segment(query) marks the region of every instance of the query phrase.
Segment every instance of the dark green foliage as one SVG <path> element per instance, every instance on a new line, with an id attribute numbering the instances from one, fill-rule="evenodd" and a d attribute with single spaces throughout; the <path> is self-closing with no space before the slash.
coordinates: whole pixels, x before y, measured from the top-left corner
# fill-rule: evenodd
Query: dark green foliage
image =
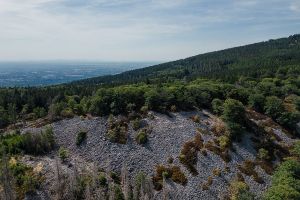
<path id="1" fill-rule="evenodd" d="M 212 109 L 215 114 L 220 115 L 222 114 L 224 109 L 223 104 L 224 102 L 222 100 L 215 98 L 217 99 L 213 99 L 212 103 L 211 101 L 212 107 Z"/>
<path id="2" fill-rule="evenodd" d="M 272 178 L 272 185 L 268 190 L 265 195 L 265 199 L 267 200 L 276 199 L 286 199 L 295 200 L 300 199 L 300 186 L 299 188 L 300 182 L 300 165 L 299 161 L 295 160 L 287 160 L 282 163 L 278 168 L 274 174 Z"/>
<path id="3" fill-rule="evenodd" d="M 109 140 L 114 143 L 125 144 L 127 143 L 128 135 L 128 125 L 125 119 L 116 119 L 111 115 L 108 120 L 108 125 L 107 134 L 106 134 Z"/>
<path id="4" fill-rule="evenodd" d="M 81 131 L 77 134 L 76 141 L 76 145 L 79 146 L 86 140 L 87 136 L 87 132 L 83 131 Z"/>
<path id="5" fill-rule="evenodd" d="M 87 181 L 85 177 L 82 175 L 80 175 L 76 177 L 73 190 L 72 193 L 73 191 L 74 198 L 75 200 L 79 200 L 84 199 L 84 196 L 86 188 L 87 183 L 85 182 Z"/>
<path id="6" fill-rule="evenodd" d="M 136 136 L 136 138 L 135 138 L 138 144 L 144 144 L 148 141 L 147 130 L 145 129 L 141 129 L 143 130 L 140 130 Z"/>
<path id="7" fill-rule="evenodd" d="M 10 186 L 13 187 L 15 191 L 15 196 L 19 199 L 24 199 L 26 193 L 35 192 L 37 188 L 38 189 L 40 185 L 42 180 L 41 176 L 34 173 L 32 168 L 20 162 L 13 158 L 10 159 L 10 162 L 4 155 L 1 159 L 0 166 L 0 172 L 1 170 L 0 177 L 0 181 L 2 184 L 2 178 L 3 174 L 1 174 L 2 172 L 9 173 L 5 175 L 8 179 L 9 176 L 10 180 L 9 180 L 13 185 Z M 3 169 L 6 168 L 6 170 Z"/>
<path id="8" fill-rule="evenodd" d="M 114 196 L 115 198 L 113 199 L 118 200 L 125 200 L 125 198 L 121 188 L 119 185 L 114 185 Z"/>
<path id="9" fill-rule="evenodd" d="M 133 120 L 132 122 L 132 126 L 135 131 L 137 131 L 141 126 L 141 120 L 137 118 L 138 119 Z"/>
<path id="10" fill-rule="evenodd" d="M 115 182 L 113 183 L 120 184 L 121 180 L 120 176 L 115 172 L 111 171 L 113 172 L 110 172 L 110 178 Z"/>
<path id="11" fill-rule="evenodd" d="M 47 114 L 46 110 L 44 109 L 46 108 L 41 107 L 37 107 L 33 109 L 33 113 L 35 114 L 36 118 L 40 118 L 46 116 Z"/>
<path id="12" fill-rule="evenodd" d="M 151 83 L 155 83 L 165 81 L 167 82 L 184 79 L 189 80 L 198 77 L 216 78 L 231 82 L 239 80 L 240 76 L 252 77 L 256 78 L 261 77 L 268 77 L 273 74 L 275 75 L 281 66 L 296 65 L 300 64 L 300 54 L 299 45 L 300 35 L 294 35 L 287 38 L 272 40 L 235 48 L 199 55 L 188 58 L 162 64 L 142 69 L 133 70 L 113 76 L 98 77 L 76 82 L 74 84 L 90 85 L 93 84 L 123 84 L 140 82 Z M 281 76 L 291 75 L 295 76 L 298 69 L 292 71 L 284 70 L 281 72 Z"/>
<path id="13" fill-rule="evenodd" d="M 55 146 L 55 142 L 54 137 L 52 130 L 52 128 L 48 127 L 46 129 L 40 133 L 26 133 L 22 135 L 18 133 L 13 134 L 1 137 L 0 141 L 4 148 L 7 153 L 12 154 L 17 154 L 23 152 L 27 154 L 39 155 L 47 153 L 52 150 Z"/>
<path id="14" fill-rule="evenodd" d="M 295 141 L 294 147 L 292 149 L 292 153 L 297 156 L 300 157 L 300 142 L 299 139 L 296 143 Z"/>
<path id="15" fill-rule="evenodd" d="M 104 174 L 100 174 L 98 180 L 100 186 L 105 187 L 106 187 L 108 183 L 107 184 L 107 179 L 105 175 Z"/>
<path id="16" fill-rule="evenodd" d="M 266 98 L 266 103 L 264 109 L 265 109 L 265 113 L 270 116 L 276 120 L 278 120 L 281 115 L 284 111 L 283 101 L 277 97 L 275 96 L 271 96 Z"/>
<path id="17" fill-rule="evenodd" d="M 179 110 L 185 110 L 197 107 L 211 107 L 211 101 L 216 98 L 221 99 L 232 98 L 240 101 L 245 104 L 248 102 L 248 95 L 251 100 L 250 105 L 260 109 L 261 98 L 257 96 L 250 97 L 254 94 L 261 94 L 265 96 L 276 96 L 281 98 L 285 95 L 292 94 L 299 95 L 299 78 L 300 68 L 299 34 L 290 37 L 226 50 L 217 52 L 209 53 L 151 67 L 127 72 L 112 76 L 105 76 L 62 85 L 37 88 L 0 88 L 0 128 L 21 119 L 27 119 L 31 117 L 33 112 L 36 117 L 44 117 L 47 111 L 51 120 L 63 117 L 71 117 L 75 114 L 82 115 L 90 112 L 95 115 L 122 114 L 138 111 L 145 105 L 151 110 L 166 112 L 172 108 Z M 209 78 L 213 81 L 196 80 L 198 78 Z M 234 82 L 238 83 L 234 85 L 228 84 Z M 214 81 L 218 79 L 223 82 Z M 125 85 L 129 83 L 133 85 Z"/>
<path id="18" fill-rule="evenodd" d="M 63 147 L 60 147 L 58 153 L 59 157 L 63 162 L 66 161 L 67 157 L 68 159 L 69 154 L 68 150 Z"/>
<path id="19" fill-rule="evenodd" d="M 244 124 L 245 116 L 245 109 L 243 105 L 240 101 L 233 99 L 226 99 L 224 103 L 224 108 L 223 117 L 226 122 L 228 122 L 235 123 Z"/>
<path id="20" fill-rule="evenodd" d="M 255 111 L 259 112 L 263 112 L 264 110 L 265 102 L 265 98 L 263 94 L 260 94 L 256 93 L 254 94 L 250 94 L 248 103 L 252 109 L 253 108 Z"/>

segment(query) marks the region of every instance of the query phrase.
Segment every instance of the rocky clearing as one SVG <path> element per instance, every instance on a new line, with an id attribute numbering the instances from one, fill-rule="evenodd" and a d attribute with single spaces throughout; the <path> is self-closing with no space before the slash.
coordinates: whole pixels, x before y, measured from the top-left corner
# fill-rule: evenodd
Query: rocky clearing
<path id="1" fill-rule="evenodd" d="M 129 127 L 129 139 L 126 145 L 112 143 L 105 138 L 107 122 L 107 118 L 103 117 L 98 117 L 91 119 L 84 119 L 77 117 L 56 122 L 51 125 L 55 135 L 57 144 L 69 150 L 70 154 L 69 160 L 77 160 L 81 166 L 87 166 L 92 163 L 106 170 L 113 170 L 119 173 L 123 165 L 127 165 L 131 178 L 140 171 L 142 171 L 151 176 L 155 173 L 155 166 L 161 164 L 168 165 L 167 161 L 169 157 L 175 158 L 173 164 L 179 166 L 189 180 L 185 187 L 168 180 L 167 185 L 171 199 L 189 200 L 196 199 L 222 199 L 227 192 L 230 181 L 235 178 L 238 171 L 237 164 L 241 164 L 245 160 L 254 160 L 256 153 L 250 138 L 252 134 L 247 134 L 240 143 L 233 143 L 235 152 L 230 151 L 231 159 L 230 163 L 225 163 L 220 157 L 212 152 L 207 151 L 207 157 L 198 152 L 198 158 L 197 169 L 199 173 L 197 176 L 193 176 L 179 161 L 178 157 L 184 143 L 192 139 L 197 134 L 197 128 L 210 130 L 214 122 L 214 116 L 206 112 L 181 112 L 179 113 L 172 113 L 172 117 L 157 113 L 152 113 L 155 118 L 144 118 L 143 121 L 147 126 L 152 127 L 152 131 L 145 146 L 138 145 L 134 139 L 137 132 L 133 130 L 131 124 Z M 261 184 L 254 181 L 252 177 L 243 175 L 251 190 L 258 198 L 266 189 L 270 183 L 270 176 L 265 173 L 260 167 L 256 167 L 256 170 L 265 183 Z M 35 165 L 40 162 L 44 165 L 44 173 L 49 177 L 53 177 L 53 167 L 50 163 L 54 156 L 52 154 L 52 158 L 44 157 L 40 158 L 26 159 L 28 164 Z M 87 141 L 79 147 L 76 144 L 76 134 L 82 130 L 87 131 Z M 206 182 L 210 175 L 214 180 L 208 190 L 203 190 L 201 186 Z M 201 134 L 205 142 L 215 139 L 211 132 L 208 134 Z M 195 115 L 199 115 L 201 119 L 200 123 L 193 122 L 190 117 Z M 213 176 L 213 170 L 217 168 L 221 170 L 221 176 Z M 279 136 L 285 141 L 292 140 L 277 130 Z M 48 199 L 50 195 L 45 192 L 41 192 L 40 199 Z M 154 199 L 161 199 L 162 192 L 157 192 Z M 40 129 L 27 129 L 22 132 L 30 131 L 37 131 Z M 41 189 L 49 187 L 46 183 Z M 229 167 L 229 171 L 224 169 Z M 69 166 L 63 166 L 67 169 Z"/>

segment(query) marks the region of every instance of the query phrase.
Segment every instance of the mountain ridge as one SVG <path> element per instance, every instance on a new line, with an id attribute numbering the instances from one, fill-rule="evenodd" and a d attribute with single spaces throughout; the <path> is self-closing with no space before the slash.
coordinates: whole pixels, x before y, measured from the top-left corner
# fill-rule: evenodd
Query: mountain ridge
<path id="1" fill-rule="evenodd" d="M 141 81 L 147 82 L 147 79 L 151 79 L 168 76 L 174 79 L 181 79 L 185 77 L 193 79 L 197 77 L 220 78 L 223 72 L 231 71 L 235 73 L 243 67 L 250 71 L 254 70 L 249 68 L 256 68 L 263 66 L 270 67 L 273 63 L 274 67 L 279 67 L 281 64 L 286 65 L 291 65 L 298 64 L 300 60 L 300 34 L 295 34 L 288 37 L 276 39 L 271 39 L 267 41 L 260 42 L 206 53 L 185 58 L 139 69 L 131 70 L 115 75 L 101 76 L 73 82 L 70 84 L 112 84 L 135 83 Z M 239 57 L 246 57 L 246 60 L 239 60 Z M 267 56 L 266 59 L 262 58 L 263 55 Z M 251 63 L 251 59 L 254 59 L 253 63 Z M 228 77 L 227 79 L 232 79 L 232 77 Z M 176 72 L 172 72 L 175 70 L 179 70 Z M 155 80 L 151 82 L 156 82 Z"/>

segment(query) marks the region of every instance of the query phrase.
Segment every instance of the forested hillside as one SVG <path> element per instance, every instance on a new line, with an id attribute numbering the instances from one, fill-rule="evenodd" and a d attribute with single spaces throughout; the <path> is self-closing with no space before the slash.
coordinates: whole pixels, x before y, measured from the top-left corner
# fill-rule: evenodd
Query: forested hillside
<path id="1" fill-rule="evenodd" d="M 10 186 L 15 184 L 6 181 L 15 176 L 18 198 L 39 189 L 38 185 L 44 179 L 40 176 L 31 176 L 36 171 L 21 162 L 22 155 L 48 155 L 54 151 L 61 159 L 63 164 L 68 158 L 68 154 L 78 157 L 85 153 L 85 157 L 100 163 L 108 156 L 99 153 L 106 147 L 107 154 L 118 152 L 115 156 L 128 151 L 134 157 L 137 149 L 141 146 L 153 145 L 156 150 L 169 145 L 171 146 L 153 156 L 154 150 L 142 148 L 136 161 L 131 163 L 133 170 L 143 170 L 143 166 L 136 165 L 141 159 L 145 155 L 152 155 L 151 160 L 157 159 L 167 165 L 158 165 L 150 181 L 157 193 L 164 190 L 167 179 L 181 185 L 181 191 L 192 189 L 191 195 L 199 195 L 203 198 L 213 198 L 212 194 L 206 192 L 215 180 L 222 189 L 224 185 L 216 180 L 223 174 L 230 173 L 230 183 L 224 184 L 230 188 L 226 199 L 253 199 L 254 197 L 249 188 L 259 188 L 265 199 L 300 199 L 299 178 L 299 140 L 300 102 L 300 34 L 289 37 L 206 54 L 142 69 L 130 71 L 117 75 L 100 77 L 56 86 L 21 88 L 0 88 L 0 95 L 0 151 L 3 155 L 0 166 L 2 179 L 6 194 L 13 194 Z M 103 189 L 105 197 L 118 194 L 122 200 L 128 191 L 122 192 L 119 186 L 124 184 L 116 174 L 111 173 L 109 179 L 102 170 L 93 187 Z M 218 163 L 222 163 L 222 171 L 214 165 L 214 180 L 210 175 L 205 183 L 198 174 L 197 165 L 199 154 L 212 158 L 208 151 L 219 157 Z M 79 199 L 83 199 L 84 192 L 90 192 L 90 177 L 96 176 L 83 173 L 77 176 L 76 162 L 73 170 L 77 186 L 67 191 Z M 19 131 L 29 127 L 40 128 L 50 123 L 55 128 L 37 129 L 38 134 Z M 169 149 L 175 147 L 178 154 L 166 161 L 165 157 Z M 179 140 L 168 130 L 173 130 L 180 138 L 181 146 L 175 145 Z M 203 182 L 200 187 L 192 181 L 195 176 Z M 265 182 L 274 173 L 272 187 Z M 246 153 L 240 149 L 245 149 L 249 157 L 241 159 L 239 154 Z M 55 195 L 63 196 L 64 192 L 56 188 Z M 180 111 L 189 111 L 189 116 L 181 116 Z M 163 131 L 170 139 L 159 138 Z M 97 147 L 101 148 L 92 152 L 84 150 Z M 85 142 L 91 136 L 95 138 L 89 143 Z M 265 172 L 257 173 L 258 167 Z M 147 171 L 156 166 L 149 165 Z M 57 181 L 61 180 L 57 171 Z M 143 124 L 145 121 L 153 126 Z M 82 130 L 79 126 L 88 127 Z M 177 131 L 184 126 L 185 130 Z M 151 134 L 156 131 L 157 137 Z M 132 142 L 135 147 L 130 149 Z M 161 115 L 170 117 L 165 119 Z M 105 147 L 97 146 L 101 143 Z M 176 165 L 172 164 L 174 158 Z M 190 199 L 188 195 L 184 199 Z M 189 136 L 188 140 L 184 136 Z M 124 151 L 119 150 L 124 147 Z"/>
<path id="2" fill-rule="evenodd" d="M 189 80 L 201 77 L 220 79 L 232 82 L 237 80 L 241 75 L 255 78 L 262 77 L 268 77 L 269 73 L 275 72 L 278 67 L 297 65 L 299 68 L 300 58 L 300 34 L 285 38 L 243 46 L 199 55 L 176 61 L 161 64 L 150 67 L 130 71 L 113 76 L 106 76 L 88 79 L 81 81 L 75 82 L 75 84 L 112 84 L 135 83 L 141 82 L 152 83 L 171 81 L 185 78 Z"/>

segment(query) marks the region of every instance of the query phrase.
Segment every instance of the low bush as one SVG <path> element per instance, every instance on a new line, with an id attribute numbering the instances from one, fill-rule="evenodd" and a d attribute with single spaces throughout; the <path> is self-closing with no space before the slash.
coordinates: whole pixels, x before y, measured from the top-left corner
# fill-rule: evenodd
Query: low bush
<path id="1" fill-rule="evenodd" d="M 16 191 L 17 199 L 24 199 L 26 193 L 33 192 L 35 192 L 41 184 L 42 178 L 40 175 L 34 173 L 32 168 L 26 165 L 15 160 L 9 162 L 9 169 L 13 177 Z"/>
<path id="2" fill-rule="evenodd" d="M 141 129 L 143 130 L 139 131 L 135 138 L 137 143 L 140 144 L 146 144 L 147 140 L 148 142 L 147 130 L 145 129 Z"/>
<path id="3" fill-rule="evenodd" d="M 238 168 L 240 171 L 248 176 L 254 177 L 252 178 L 257 182 L 261 184 L 264 183 L 263 179 L 260 177 L 259 176 L 257 172 L 255 170 L 255 163 L 253 161 L 247 160 L 243 162 L 243 164 L 238 166 Z"/>
<path id="4" fill-rule="evenodd" d="M 226 149 L 226 148 L 230 147 L 231 143 L 230 138 L 228 136 L 224 135 L 222 137 L 221 135 L 218 139 L 219 146 L 220 146 L 222 150 Z"/>
<path id="5" fill-rule="evenodd" d="M 77 134 L 76 141 L 76 145 L 79 146 L 86 140 L 87 136 L 87 132 L 83 131 L 81 131 Z"/>
<path id="6" fill-rule="evenodd" d="M 189 141 L 184 144 L 180 154 L 179 157 L 180 162 L 188 168 L 190 172 L 194 175 L 197 175 L 198 173 L 194 165 L 198 164 L 197 163 L 197 159 L 198 151 L 200 151 L 203 146 L 203 140 L 200 134 L 198 132 L 192 141 Z"/>
<path id="7" fill-rule="evenodd" d="M 133 120 L 132 123 L 132 127 L 136 132 L 139 128 L 140 130 L 141 124 L 141 123 L 140 119 L 136 118 L 138 119 Z"/>
<path id="8" fill-rule="evenodd" d="M 269 153 L 266 149 L 262 148 L 260 148 L 258 152 L 258 153 L 257 157 L 262 160 L 269 160 L 270 158 Z"/>
<path id="9" fill-rule="evenodd" d="M 39 133 L 30 133 L 28 132 L 22 135 L 18 132 L 4 136 L 1 136 L 0 144 L 4 149 L 7 153 L 11 154 L 26 153 L 26 154 L 39 155 L 45 154 L 54 149 L 55 145 L 55 141 L 53 133 L 52 128 L 48 127 L 47 128 Z"/>
<path id="10" fill-rule="evenodd" d="M 182 172 L 178 166 L 173 166 L 171 169 L 172 176 L 171 177 L 171 178 L 173 181 L 182 185 L 186 185 L 187 183 L 187 179 L 183 172 Z"/>
<path id="11" fill-rule="evenodd" d="M 174 182 L 182 185 L 186 185 L 188 180 L 184 174 L 178 166 L 174 166 L 168 167 L 162 165 L 158 165 L 157 167 L 156 165 L 156 173 L 154 177 L 152 178 L 154 186 L 156 190 L 161 190 L 162 188 L 162 187 L 163 178 L 167 178 L 165 179 L 171 178 Z"/>
<path id="12" fill-rule="evenodd" d="M 110 172 L 110 178 L 115 182 L 113 183 L 120 184 L 121 180 L 120 176 L 115 172 Z"/>
<path id="13" fill-rule="evenodd" d="M 300 187 L 299 189 L 300 181 L 300 164 L 299 160 L 295 159 L 289 159 L 280 164 L 279 166 L 272 177 L 272 185 L 267 191 L 264 197 L 264 199 L 268 200 L 279 199 L 300 199 Z"/>
<path id="14" fill-rule="evenodd" d="M 215 168 L 214 170 L 213 168 L 213 175 L 218 177 L 221 176 L 221 170 L 219 168 Z"/>
<path id="15" fill-rule="evenodd" d="M 219 136 L 227 135 L 228 133 L 228 129 L 226 124 L 220 119 L 216 119 L 214 122 L 212 127 L 211 130 L 214 134 L 214 135 Z"/>
<path id="16" fill-rule="evenodd" d="M 107 179 L 105 175 L 101 173 L 98 178 L 98 182 L 100 186 L 105 187 L 106 187 L 108 183 L 107 184 Z"/>
<path id="17" fill-rule="evenodd" d="M 254 195 L 249 191 L 249 187 L 248 186 L 245 182 L 241 181 L 234 181 L 230 183 L 229 191 L 230 195 L 230 199 L 233 200 L 238 200 L 242 199 L 249 200 L 254 200 Z"/>
<path id="18" fill-rule="evenodd" d="M 63 147 L 60 147 L 58 153 L 60 159 L 64 162 L 65 162 L 69 155 L 69 154 L 68 150 Z"/>
<path id="19" fill-rule="evenodd" d="M 116 120 L 113 116 L 110 116 L 108 120 L 108 123 L 107 136 L 110 141 L 114 143 L 125 144 L 127 143 L 128 135 L 128 125 L 125 119 Z"/>
<path id="20" fill-rule="evenodd" d="M 216 145 L 211 141 L 208 141 L 205 145 L 204 143 L 204 147 L 208 150 L 214 153 L 215 154 L 220 156 L 226 163 L 230 162 L 231 158 L 230 153 L 229 155 L 229 150 L 227 149 L 222 149 Z"/>
<path id="21" fill-rule="evenodd" d="M 172 164 L 174 160 L 174 159 L 171 155 L 169 158 L 168 156 L 167 162 L 170 164 Z"/>

